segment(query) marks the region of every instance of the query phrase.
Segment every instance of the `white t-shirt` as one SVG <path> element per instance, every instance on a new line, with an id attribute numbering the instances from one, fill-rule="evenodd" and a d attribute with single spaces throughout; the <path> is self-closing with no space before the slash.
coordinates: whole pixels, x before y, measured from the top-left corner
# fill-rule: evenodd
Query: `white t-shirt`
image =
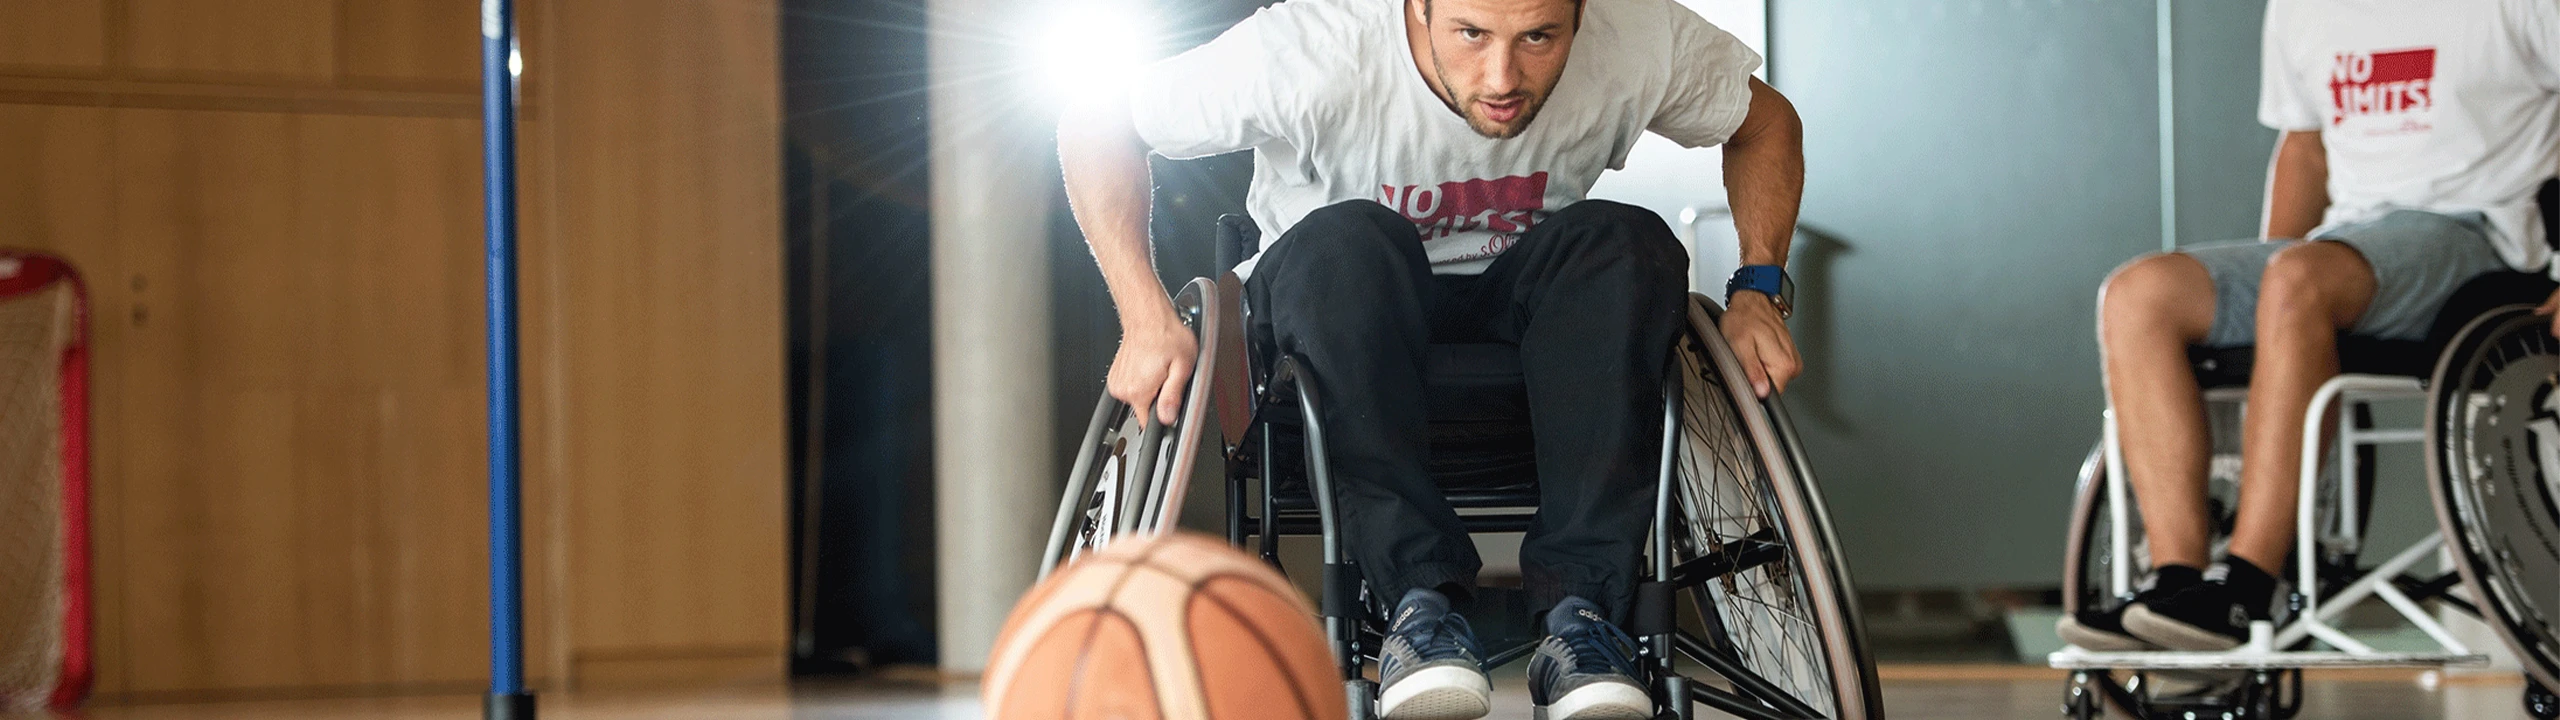
<path id="1" fill-rule="evenodd" d="M 2271 0 L 2264 27 L 2260 122 L 2282 131 L 2321 131 L 2329 163 L 2327 225 L 2369 220 L 2395 209 L 2485 213 L 2492 225 L 2494 242 L 2510 267 L 2529 271 L 2544 268 L 2550 256 L 2534 195 L 2540 184 L 2560 173 L 2560 0 Z"/>
<path id="2" fill-rule="evenodd" d="M 1738 40 L 1672 0 L 1588 0 L 1563 76 L 1527 131 L 1506 141 L 1483 138 L 1433 93 L 1414 61 L 1405 29 L 1404 0 L 1291 0 L 1262 10 L 1207 44 L 1149 67 L 1131 93 L 1133 120 L 1140 136 L 1158 153 L 1177 160 L 1249 149 L 1255 151 L 1255 173 L 1247 200 L 1266 249 L 1311 211 L 1346 200 L 1376 200 L 1415 221 L 1436 274 L 1478 274 L 1525 231 L 1553 212 L 1582 199 L 1604 171 L 1620 167 L 1643 131 L 1651 130 L 1691 148 L 1722 143 L 1738 128 L 1749 106 L 1748 78 L 1761 59 Z"/>

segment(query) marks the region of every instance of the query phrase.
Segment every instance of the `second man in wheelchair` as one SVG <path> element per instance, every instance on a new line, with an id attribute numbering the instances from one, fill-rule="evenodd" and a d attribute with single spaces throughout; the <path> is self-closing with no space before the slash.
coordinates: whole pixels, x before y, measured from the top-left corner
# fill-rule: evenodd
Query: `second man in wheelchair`
<path id="1" fill-rule="evenodd" d="M 2339 373 L 2337 332 L 2389 340 L 2425 340 L 2437 312 L 2464 282 L 2488 272 L 2546 269 L 2551 253 L 2535 210 L 2535 189 L 2560 169 L 2560 4 L 2511 0 L 2410 3 L 2273 1 L 2264 26 L 2260 120 L 2282 133 L 2272 161 L 2261 241 L 2202 246 L 2140 258 L 2116 271 L 2101 292 L 2099 325 L 2108 398 L 2117 418 L 2124 466 L 2139 503 L 2154 572 L 2132 601 L 2117 609 L 2085 611 L 2060 623 L 2063 639 L 2096 650 L 2224 650 L 2242 645 L 2252 621 L 2267 619 L 2294 538 L 2300 464 L 2305 414 L 2317 388 Z M 2256 348 L 2242 431 L 2241 489 L 2227 554 L 2215 565 L 2207 510 L 2208 428 L 2188 348 L 2252 346 Z"/>
<path id="2" fill-rule="evenodd" d="M 1789 103 L 1752 75 L 1761 59 L 1733 37 L 1671 0 L 1290 0 L 1265 9 L 1203 46 L 1150 67 L 1125 95 L 1087 98 L 1067 110 L 1059 136 L 1069 198 L 1118 308 L 1123 337 L 1107 381 L 1111 395 L 1172 422 L 1197 346 L 1170 306 L 1150 260 L 1148 151 L 1179 159 L 1252 149 L 1256 166 L 1247 204 L 1266 241 L 1241 267 L 1257 332 L 1309 364 L 1321 392 L 1351 554 L 1376 597 L 1398 599 L 1382 654 L 1380 712 L 1387 718 L 1474 718 L 1490 711 L 1490 689 L 1472 633 L 1451 607 L 1473 589 L 1482 561 L 1430 474 L 1424 383 L 1426 348 L 1433 341 L 1516 345 L 1534 424 L 1541 507 L 1520 551 L 1526 584 L 1549 635 L 1530 662 L 1532 700 L 1553 720 L 1649 717 L 1653 708 L 1624 632 L 1651 512 L 1661 429 L 1661 384 L 1671 346 L 1683 325 L 1688 260 L 1667 223 L 1648 211 L 1586 196 L 1647 130 L 1691 147 L 1724 144 L 1725 177 L 1746 267 L 1734 278 L 1721 328 L 1760 394 L 1781 391 L 1800 366 L 1784 322 L 1788 291 L 1782 269 L 1802 190 L 1801 126 Z"/>

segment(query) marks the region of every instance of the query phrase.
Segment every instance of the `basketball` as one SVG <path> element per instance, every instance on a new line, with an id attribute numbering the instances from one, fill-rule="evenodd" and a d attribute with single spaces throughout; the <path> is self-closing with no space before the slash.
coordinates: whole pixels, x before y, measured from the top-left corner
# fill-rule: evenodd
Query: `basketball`
<path id="1" fill-rule="evenodd" d="M 983 695 L 988 717 L 1006 720 L 1340 719 L 1347 711 L 1341 683 L 1311 606 L 1276 572 L 1256 558 L 1215 539 L 1173 533 L 1160 538 L 1129 538 L 1069 565 L 1029 591 L 1015 607 L 996 642 L 985 675 Z"/>

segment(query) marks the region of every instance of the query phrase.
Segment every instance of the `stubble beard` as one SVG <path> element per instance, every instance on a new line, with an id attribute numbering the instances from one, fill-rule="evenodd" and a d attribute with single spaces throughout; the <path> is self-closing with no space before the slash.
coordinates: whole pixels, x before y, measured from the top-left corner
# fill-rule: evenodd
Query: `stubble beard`
<path id="1" fill-rule="evenodd" d="M 1513 96 L 1525 99 L 1520 115 L 1515 122 L 1507 126 L 1493 121 L 1477 113 L 1477 102 L 1487 98 L 1472 96 L 1462 101 L 1454 97 L 1457 87 L 1445 71 L 1446 64 L 1440 61 L 1436 40 L 1432 46 L 1435 69 L 1443 89 L 1440 99 L 1453 112 L 1459 115 L 1474 132 L 1489 139 L 1502 140 L 1514 138 L 1524 133 L 1533 124 L 1547 99 L 1545 95 L 1531 93 L 1524 88 Z"/>

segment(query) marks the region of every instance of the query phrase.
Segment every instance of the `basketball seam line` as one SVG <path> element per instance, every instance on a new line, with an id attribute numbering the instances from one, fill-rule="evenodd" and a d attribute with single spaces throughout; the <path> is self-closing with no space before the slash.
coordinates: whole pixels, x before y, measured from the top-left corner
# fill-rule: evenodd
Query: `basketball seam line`
<path id="1" fill-rule="evenodd" d="M 1214 594 L 1198 593 L 1196 589 L 1192 597 L 1194 602 L 1205 600 L 1214 604 L 1237 620 L 1266 655 L 1274 659 L 1274 664 L 1287 679 L 1291 690 L 1290 696 L 1300 705 L 1300 717 L 1316 718 L 1312 703 L 1304 695 L 1306 690 L 1293 671 L 1288 660 L 1259 628 L 1253 624 L 1245 613 Z M 1205 676 L 1197 680 L 1202 684 L 1201 691 L 1204 698 L 1208 697 Z M 1219 575 L 1223 578 L 1231 575 Z"/>
<path id="2" fill-rule="evenodd" d="M 1078 706 L 1076 702 L 1083 686 L 1094 640 L 1098 636 L 1105 617 L 1118 617 L 1135 628 L 1136 623 L 1117 610 L 1116 599 L 1137 568 L 1148 563 L 1166 544 L 1158 543 L 1145 547 L 1142 553 L 1121 565 L 1108 590 L 1101 595 L 1104 602 L 1094 609 L 1095 617 L 1086 634 L 1076 658 L 1076 670 L 1070 681 L 1065 701 L 1070 719 Z M 1136 637 L 1139 644 L 1139 660 L 1152 687 L 1153 683 L 1152 664 L 1145 653 L 1146 637 L 1140 632 Z M 1156 710 L 1160 716 L 1165 713 L 1159 697 Z"/>
<path id="3" fill-rule="evenodd" d="M 1137 559 L 1118 568 L 1119 574 L 1112 579 L 1110 589 L 1100 596 L 1106 601 L 1099 607 L 1094 608 L 1095 616 L 1087 628 L 1077 654 L 1075 670 L 1069 681 L 1064 702 L 1069 718 L 1073 717 L 1088 669 L 1092 647 L 1106 617 L 1123 617 L 1111 602 L 1125 585 L 1138 563 L 1156 552 L 1156 547 L 1150 547 Z M 1142 633 L 1138 639 L 1142 651 L 1146 640 Z M 1141 663 L 1146 662 L 1141 651 Z M 1160 701 L 1157 710 L 1162 713 Z M 1152 675 L 1151 665 L 1147 671 Z"/>

